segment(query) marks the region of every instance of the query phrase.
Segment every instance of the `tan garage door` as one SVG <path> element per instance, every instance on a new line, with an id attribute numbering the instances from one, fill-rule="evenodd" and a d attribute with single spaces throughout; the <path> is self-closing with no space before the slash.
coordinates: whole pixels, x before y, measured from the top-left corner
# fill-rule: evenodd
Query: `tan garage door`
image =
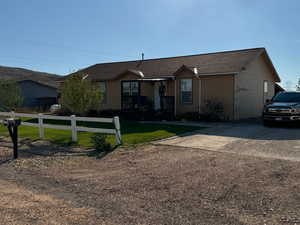
<path id="1" fill-rule="evenodd" d="M 225 117 L 227 119 L 233 119 L 234 99 L 234 79 L 233 75 L 227 75 L 225 76 L 211 76 L 203 77 L 201 81 L 201 98 L 202 102 L 201 106 L 205 106 L 203 105 L 209 100 L 217 102 L 221 102 L 223 104 Z"/>

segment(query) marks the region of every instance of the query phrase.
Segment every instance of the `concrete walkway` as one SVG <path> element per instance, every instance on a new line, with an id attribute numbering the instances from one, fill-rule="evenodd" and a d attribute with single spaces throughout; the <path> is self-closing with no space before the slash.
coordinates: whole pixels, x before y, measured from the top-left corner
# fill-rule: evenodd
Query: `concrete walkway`
<path id="1" fill-rule="evenodd" d="M 197 131 L 189 135 L 179 137 L 175 137 L 155 142 L 157 144 L 194 148 L 211 151 L 226 152 L 263 157 L 283 159 L 296 161 L 300 161 L 300 128 L 282 127 L 265 127 L 258 123 L 226 123 L 217 126 Z"/>
<path id="2" fill-rule="evenodd" d="M 232 126 L 232 123 L 222 122 L 192 122 L 186 121 L 188 122 L 174 121 L 142 121 L 139 123 L 146 124 L 157 124 L 170 125 L 187 126 L 204 127 L 217 127 Z"/>

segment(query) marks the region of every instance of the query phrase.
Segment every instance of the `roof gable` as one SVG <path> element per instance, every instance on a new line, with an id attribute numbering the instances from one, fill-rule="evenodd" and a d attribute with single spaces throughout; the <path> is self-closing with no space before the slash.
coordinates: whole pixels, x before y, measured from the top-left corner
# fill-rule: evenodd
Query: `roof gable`
<path id="1" fill-rule="evenodd" d="M 138 77 L 139 78 L 144 78 L 144 75 L 142 71 L 129 69 L 130 70 L 126 70 L 117 75 L 118 76 L 114 79 L 117 79 L 127 74 L 132 74 Z"/>
<path id="2" fill-rule="evenodd" d="M 281 82 L 280 76 L 279 75 L 276 70 L 276 69 L 273 64 L 266 50 L 262 53 L 262 55 L 264 58 L 267 64 L 270 69 L 272 74 L 274 77 L 275 82 Z"/>

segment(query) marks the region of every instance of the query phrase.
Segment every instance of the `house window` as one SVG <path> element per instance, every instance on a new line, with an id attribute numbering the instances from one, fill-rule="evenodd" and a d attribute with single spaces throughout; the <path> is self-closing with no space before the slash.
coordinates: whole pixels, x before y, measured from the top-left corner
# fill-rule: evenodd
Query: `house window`
<path id="1" fill-rule="evenodd" d="M 122 95 L 125 96 L 139 96 L 139 82 L 137 81 L 122 81 Z"/>
<path id="2" fill-rule="evenodd" d="M 264 81 L 264 93 L 268 93 L 268 81 Z"/>
<path id="3" fill-rule="evenodd" d="M 181 79 L 180 84 L 181 99 L 181 103 L 184 104 L 192 104 L 192 79 Z"/>
<path id="4" fill-rule="evenodd" d="M 107 93 L 106 82 L 99 82 L 99 86 L 100 92 L 102 96 L 102 103 L 106 103 L 107 101 Z"/>

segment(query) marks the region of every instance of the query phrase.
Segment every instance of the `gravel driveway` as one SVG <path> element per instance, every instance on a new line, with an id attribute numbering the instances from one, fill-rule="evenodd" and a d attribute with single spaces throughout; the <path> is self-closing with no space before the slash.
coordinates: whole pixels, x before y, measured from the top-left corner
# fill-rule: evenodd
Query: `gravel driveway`
<path id="1" fill-rule="evenodd" d="M 225 124 L 221 126 L 200 130 L 191 135 L 171 138 L 156 142 L 158 144 L 192 148 L 196 148 L 204 150 L 223 152 L 228 152 L 246 155 L 271 158 L 292 160 L 295 161 L 300 161 L 300 128 L 298 127 L 285 126 L 269 127 L 265 127 L 258 123 L 241 123 L 237 124 Z"/>
<path id="2" fill-rule="evenodd" d="M 204 141 L 206 136 L 212 138 L 208 143 L 212 148 L 218 140 L 218 146 L 215 151 L 165 145 L 146 145 L 119 149 L 99 159 L 94 157 L 91 151 L 87 149 L 60 147 L 44 141 L 21 141 L 19 160 L 11 160 L 11 150 L 9 139 L 0 139 L 0 225 L 26 225 L 30 224 L 43 225 L 140 225 L 256 225 L 273 225 L 277 224 L 288 225 L 300 224 L 300 162 L 248 156 L 241 154 L 224 153 L 219 151 L 247 151 L 259 142 L 260 150 L 266 154 L 275 153 L 272 146 L 285 151 L 284 144 L 292 146 L 297 137 L 291 134 L 299 130 L 280 129 L 266 129 L 256 125 L 243 126 L 237 125 L 233 128 L 219 128 L 218 135 L 211 129 L 197 136 Z M 259 131 L 277 132 L 272 135 L 262 136 Z M 243 131 L 244 137 L 233 137 L 238 130 Z M 281 134 L 288 135 L 290 144 L 283 140 Z M 188 143 L 190 137 L 180 139 Z M 217 138 L 222 132 L 224 139 Z M 256 135 L 264 138 L 252 138 Z"/>

